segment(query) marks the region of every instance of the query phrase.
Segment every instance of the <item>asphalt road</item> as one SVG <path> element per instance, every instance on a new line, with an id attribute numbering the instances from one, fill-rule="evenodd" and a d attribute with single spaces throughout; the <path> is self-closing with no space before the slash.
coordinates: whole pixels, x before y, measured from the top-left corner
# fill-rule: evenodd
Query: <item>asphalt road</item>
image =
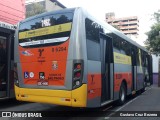
<path id="1" fill-rule="evenodd" d="M 160 119 L 160 118 L 154 117 L 113 117 L 116 115 L 118 116 L 123 113 L 124 114 L 129 111 L 134 114 L 139 111 L 144 111 L 142 112 L 149 111 L 160 111 L 160 88 L 152 86 L 153 87 L 147 88 L 147 90 L 145 92 L 140 95 L 138 95 L 134 97 L 128 97 L 126 104 L 125 104 L 122 106 L 116 106 L 115 103 L 110 104 L 101 108 L 95 109 L 85 109 L 75 108 L 60 106 L 53 105 L 47 104 L 35 103 L 21 102 L 17 101 L 14 99 L 0 101 L 0 111 L 29 111 L 44 112 L 49 111 L 51 114 L 57 112 L 61 113 L 58 115 L 61 117 L 46 118 L 45 119 L 49 120 L 74 120 L 109 120 L 107 119 L 112 120 L 133 120 L 154 119 L 152 120 L 158 119 L 156 120 Z M 7 120 L 22 120 L 22 118 L 6 118 L 4 119 L 0 118 L 0 120 L 2 119 Z M 44 119 L 44 118 L 29 118 L 32 120 L 44 120 Z M 65 115 L 68 114 L 69 112 L 69 116 L 63 116 L 65 113 Z M 23 120 L 27 120 L 27 118 L 23 118 Z"/>
<path id="2" fill-rule="evenodd" d="M 159 114 L 160 116 L 160 88 L 156 87 L 157 86 L 153 86 L 149 88 L 147 88 L 147 90 L 145 92 L 132 99 L 129 101 L 124 105 L 119 108 L 117 108 L 110 114 L 104 117 L 103 120 L 129 120 L 160 120 L 160 117 L 154 117 L 154 115 Z M 133 117 L 125 117 L 122 115 L 126 115 L 127 113 L 131 115 L 132 113 Z M 121 117 L 115 117 L 113 117 L 117 115 L 120 116 L 121 113 Z M 146 112 L 148 116 L 146 117 L 145 118 L 144 113 L 146 116 Z M 149 116 L 150 115 L 152 116 Z"/>

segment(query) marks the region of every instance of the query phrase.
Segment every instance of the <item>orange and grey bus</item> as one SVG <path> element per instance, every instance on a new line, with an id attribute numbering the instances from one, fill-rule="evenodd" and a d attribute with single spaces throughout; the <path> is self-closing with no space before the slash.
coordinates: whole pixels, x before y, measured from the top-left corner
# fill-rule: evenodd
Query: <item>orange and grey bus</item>
<path id="1" fill-rule="evenodd" d="M 14 95 L 14 64 L 14 37 L 15 27 L 12 25 L 7 23 L 1 22 L 0 23 L 0 100 L 8 98 L 16 97 Z"/>
<path id="2" fill-rule="evenodd" d="M 15 50 L 15 68 L 17 71 L 17 76 L 15 80 L 15 88 L 16 100 L 45 103 L 76 107 L 99 107 L 116 100 L 122 105 L 125 101 L 127 95 L 132 94 L 145 88 L 145 83 L 150 81 L 152 77 L 151 66 L 152 59 L 147 50 L 136 43 L 117 30 L 106 23 L 101 22 L 97 20 L 81 8 L 74 8 L 70 9 L 65 9 L 57 11 L 44 13 L 36 16 L 34 16 L 20 22 L 16 31 Z"/>

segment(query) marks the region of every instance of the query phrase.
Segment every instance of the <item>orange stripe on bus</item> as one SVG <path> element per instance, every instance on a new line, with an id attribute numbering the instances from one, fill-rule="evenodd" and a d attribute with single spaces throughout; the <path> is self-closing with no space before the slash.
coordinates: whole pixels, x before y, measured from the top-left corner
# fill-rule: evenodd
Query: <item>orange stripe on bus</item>
<path id="1" fill-rule="evenodd" d="M 124 72 L 122 73 L 118 72 L 120 73 L 115 73 L 114 76 L 114 92 L 116 92 L 120 90 L 120 85 L 121 87 L 122 80 L 126 80 L 127 84 L 127 88 L 131 88 L 132 84 L 132 73 L 130 72 Z"/>
<path id="2" fill-rule="evenodd" d="M 101 95 L 101 74 L 88 74 L 88 99 L 92 99 L 98 97 L 102 96 Z"/>
<path id="3" fill-rule="evenodd" d="M 22 76 L 24 80 L 24 84 L 33 85 L 37 85 L 38 81 L 40 80 L 39 78 L 39 74 L 40 72 L 44 72 L 45 74 L 45 80 L 48 84 L 48 86 L 51 85 L 63 86 L 65 84 L 66 70 L 67 59 L 68 51 L 69 40 L 59 45 L 43 47 L 33 48 L 24 48 L 20 46 L 19 45 L 20 56 L 20 60 L 22 68 Z M 30 72 L 34 73 L 34 77 L 30 78 L 25 78 L 24 73 L 25 72 L 31 73 Z M 30 52 L 28 56 L 23 52 L 28 51 Z M 40 53 L 40 50 L 42 50 L 42 53 Z"/>

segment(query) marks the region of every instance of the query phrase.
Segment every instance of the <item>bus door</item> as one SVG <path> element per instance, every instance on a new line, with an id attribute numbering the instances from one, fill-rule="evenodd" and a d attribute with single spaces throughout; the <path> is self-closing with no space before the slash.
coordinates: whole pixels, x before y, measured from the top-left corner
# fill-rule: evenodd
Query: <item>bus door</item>
<path id="1" fill-rule="evenodd" d="M 137 74 L 136 69 L 137 71 L 136 66 L 136 52 L 134 47 L 132 47 L 131 50 L 131 55 L 132 69 L 132 91 L 136 90 L 136 72 Z"/>
<path id="2" fill-rule="evenodd" d="M 6 45 L 7 41 L 7 38 L 3 36 L 0 36 L 0 98 L 3 97 L 7 96 L 7 88 L 6 90 L 7 86 L 7 48 L 6 50 L 7 44 Z"/>
<path id="3" fill-rule="evenodd" d="M 146 65 L 148 73 L 148 74 L 146 82 L 147 82 L 147 85 L 152 85 L 153 83 L 153 75 L 152 70 L 153 72 L 152 67 L 152 56 L 151 55 L 147 55 L 146 57 L 147 61 L 146 59 L 147 65 Z"/>
<path id="4" fill-rule="evenodd" d="M 102 78 L 101 76 L 102 80 L 102 85 L 101 102 L 104 103 L 106 101 L 111 99 L 111 88 L 110 90 L 111 86 L 110 88 L 111 84 L 110 77 L 110 64 L 113 57 L 112 42 L 112 38 L 110 38 L 110 37 L 100 33 L 100 40 L 101 56 L 101 72 Z"/>

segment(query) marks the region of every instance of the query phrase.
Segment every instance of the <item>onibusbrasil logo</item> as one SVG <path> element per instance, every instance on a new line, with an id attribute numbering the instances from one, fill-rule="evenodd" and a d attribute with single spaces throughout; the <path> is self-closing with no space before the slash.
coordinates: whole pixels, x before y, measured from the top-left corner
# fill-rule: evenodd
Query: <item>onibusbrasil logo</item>
<path id="1" fill-rule="evenodd" d="M 42 117 L 42 114 L 38 112 L 39 113 L 35 112 L 2 112 L 1 117 L 8 117 L 6 118 L 11 117 Z"/>

